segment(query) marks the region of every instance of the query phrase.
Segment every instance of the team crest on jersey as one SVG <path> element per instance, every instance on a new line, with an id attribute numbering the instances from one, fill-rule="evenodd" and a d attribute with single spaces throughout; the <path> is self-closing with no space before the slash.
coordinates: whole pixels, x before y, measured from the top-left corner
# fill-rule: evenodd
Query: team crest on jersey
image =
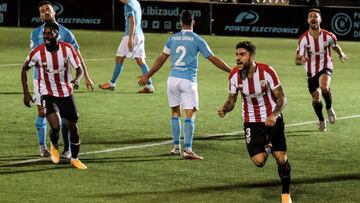
<path id="1" fill-rule="evenodd" d="M 266 80 L 262 80 L 261 79 L 260 84 L 262 88 L 266 87 Z"/>
<path id="2" fill-rule="evenodd" d="M 68 63 L 68 58 L 64 58 L 63 61 L 64 59 L 64 65 L 65 67 Z"/>

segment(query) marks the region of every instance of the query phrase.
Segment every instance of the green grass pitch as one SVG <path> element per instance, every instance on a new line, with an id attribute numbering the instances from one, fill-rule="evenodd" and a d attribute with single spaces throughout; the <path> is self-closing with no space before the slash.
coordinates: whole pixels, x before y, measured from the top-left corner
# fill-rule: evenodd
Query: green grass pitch
<path id="1" fill-rule="evenodd" d="M 240 99 L 234 111 L 222 119 L 217 117 L 216 110 L 227 98 L 227 74 L 217 69 L 200 55 L 199 83 L 200 110 L 197 114 L 195 131 L 194 150 L 206 159 L 199 161 L 191 161 L 168 155 L 171 148 L 170 115 L 166 93 L 166 82 L 169 70 L 169 62 L 153 77 L 156 93 L 148 95 L 141 95 L 134 93 L 140 88 L 137 83 L 140 70 L 134 61 L 127 60 L 115 91 L 101 91 L 97 86 L 93 92 L 87 91 L 84 84 L 74 93 L 80 115 L 79 132 L 82 145 L 80 159 L 89 166 L 88 170 L 82 171 L 71 168 L 69 162 L 65 160 L 56 166 L 48 159 L 39 160 L 34 123 L 37 107 L 27 108 L 22 104 L 22 90 L 20 78 L 21 66 L 28 53 L 30 29 L 0 27 L 0 139 L 0 202 L 188 202 L 279 202 L 281 189 L 274 159 L 270 158 L 264 168 L 256 168 L 249 158 L 243 138 Z M 284 111 L 287 137 L 289 159 L 292 165 L 292 183 L 290 188 L 294 202 L 360 202 L 360 196 L 360 131 L 357 127 L 360 123 L 360 92 L 359 42 L 340 41 L 339 43 L 350 59 L 342 64 L 334 54 L 335 71 L 332 79 L 333 105 L 340 119 L 333 125 L 328 125 L 328 133 L 319 133 L 316 123 L 303 123 L 317 120 L 311 105 L 311 98 L 308 92 L 303 66 L 294 66 L 294 59 L 297 39 L 204 36 L 215 54 L 232 66 L 235 64 L 235 46 L 238 41 L 251 40 L 257 47 L 257 61 L 272 65 L 278 73 L 288 99 L 288 104 Z M 123 33 L 115 32 L 73 30 L 93 81 L 97 85 L 110 79 L 114 66 L 114 55 Z M 150 67 L 160 53 L 169 34 L 155 34 L 145 33 L 147 61 Z"/>

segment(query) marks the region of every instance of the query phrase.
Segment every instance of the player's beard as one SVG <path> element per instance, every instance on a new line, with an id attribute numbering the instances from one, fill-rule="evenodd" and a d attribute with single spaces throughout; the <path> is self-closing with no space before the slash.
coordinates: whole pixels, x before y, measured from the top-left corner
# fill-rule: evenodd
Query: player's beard
<path id="1" fill-rule="evenodd" d="M 57 42 L 58 41 L 54 38 L 50 39 L 47 39 L 51 42 L 49 43 L 45 43 L 45 48 L 46 46 L 47 51 L 52 52 L 57 49 L 58 45 Z"/>
<path id="2" fill-rule="evenodd" d="M 243 65 L 243 69 L 241 70 L 241 74 L 242 80 L 245 80 L 247 77 L 251 66 L 251 62 L 245 62 Z"/>

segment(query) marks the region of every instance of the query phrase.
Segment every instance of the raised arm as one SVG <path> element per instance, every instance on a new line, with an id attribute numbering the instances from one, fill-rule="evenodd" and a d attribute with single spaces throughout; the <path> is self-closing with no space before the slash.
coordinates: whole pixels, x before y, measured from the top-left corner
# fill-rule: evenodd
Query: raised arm
<path id="1" fill-rule="evenodd" d="M 146 85 L 147 82 L 149 78 L 153 76 L 163 65 L 169 56 L 169 55 L 165 54 L 167 53 L 162 52 L 158 58 L 157 58 L 149 72 L 141 76 L 140 80 L 139 80 L 138 84 L 142 86 Z"/>
<path id="2" fill-rule="evenodd" d="M 231 72 L 231 68 L 224 62 L 221 59 L 214 55 L 211 56 L 207 58 L 218 68 L 229 73 Z"/>
<path id="3" fill-rule="evenodd" d="M 227 100 L 224 105 L 217 110 L 218 116 L 221 118 L 223 118 L 227 112 L 229 112 L 233 110 L 235 106 L 236 100 L 237 102 L 238 93 L 229 93 L 228 99 Z"/>
<path id="4" fill-rule="evenodd" d="M 280 86 L 276 88 L 273 90 L 272 91 L 276 99 L 276 105 L 274 110 L 267 118 L 265 122 L 265 125 L 269 126 L 273 126 L 276 122 L 276 118 L 280 115 L 282 111 L 285 107 L 287 103 L 287 99 L 286 98 L 285 93 L 281 85 Z"/>

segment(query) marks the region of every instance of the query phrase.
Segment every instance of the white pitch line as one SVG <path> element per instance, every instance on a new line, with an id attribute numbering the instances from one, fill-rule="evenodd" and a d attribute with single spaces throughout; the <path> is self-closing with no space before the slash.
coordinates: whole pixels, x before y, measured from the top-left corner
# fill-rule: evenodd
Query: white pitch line
<path id="1" fill-rule="evenodd" d="M 86 61 L 96 61 L 111 60 L 115 58 L 93 58 L 91 59 L 83 59 Z M 10 67 L 17 66 L 21 66 L 24 64 L 22 63 L 16 63 L 12 64 L 0 64 L 0 67 Z"/>
<path id="2" fill-rule="evenodd" d="M 106 153 L 118 151 L 122 151 L 127 150 L 144 148 L 164 145 L 172 143 L 172 140 L 168 140 L 168 141 L 146 144 L 139 145 L 135 145 L 123 147 L 115 148 L 104 150 L 94 151 L 79 153 L 79 155 L 93 154 Z M 18 164 L 21 164 L 37 162 L 47 160 L 49 159 L 42 158 L 38 158 L 36 159 L 31 159 L 22 161 L 12 162 L 8 163 L 12 165 Z M 308 122 L 304 122 L 289 124 L 284 127 L 291 127 L 305 125 L 316 123 L 319 121 L 306 121 Z M 244 131 L 234 131 L 236 132 L 226 133 L 211 134 L 204 136 L 207 137 L 211 137 L 223 135 L 236 135 L 241 133 Z M 349 119 L 360 118 L 360 115 L 350 115 L 352 116 L 338 117 L 337 120 L 344 120 Z"/>

